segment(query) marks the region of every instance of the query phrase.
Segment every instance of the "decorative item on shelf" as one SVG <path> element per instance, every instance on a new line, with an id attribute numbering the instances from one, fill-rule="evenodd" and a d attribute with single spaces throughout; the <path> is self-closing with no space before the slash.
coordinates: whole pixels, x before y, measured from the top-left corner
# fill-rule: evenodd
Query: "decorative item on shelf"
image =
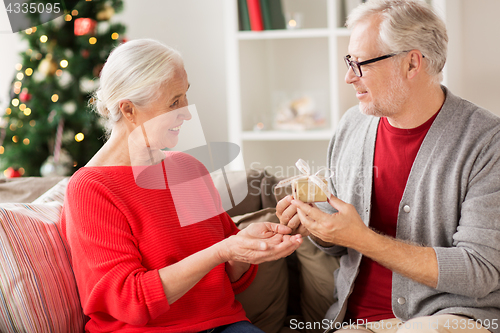
<path id="1" fill-rule="evenodd" d="M 279 130 L 284 130 L 301 131 L 315 129 L 325 126 L 325 117 L 318 106 L 318 100 L 321 96 L 321 94 L 316 93 L 316 99 L 312 93 L 295 94 L 295 97 L 291 98 L 285 93 L 274 93 L 275 105 L 275 110 L 274 129 Z"/>
<path id="2" fill-rule="evenodd" d="M 97 25 L 97 21 L 94 20 L 90 18 L 79 18 L 74 21 L 74 32 L 75 36 L 93 35 L 95 32 Z"/>
<path id="3" fill-rule="evenodd" d="M 301 159 L 299 159 L 295 164 L 301 173 L 300 175 L 294 176 L 280 181 L 276 186 L 274 190 L 275 194 L 276 194 L 282 190 L 279 189 L 284 188 L 286 193 L 286 188 L 291 186 L 292 191 L 291 192 L 294 199 L 302 201 L 306 203 L 321 202 L 325 202 L 330 195 L 327 184 L 329 178 L 333 177 L 333 172 L 325 167 L 321 167 L 314 175 L 308 163 Z"/>
<path id="4" fill-rule="evenodd" d="M 303 14 L 300 12 L 289 12 L 285 14 L 286 19 L 286 28 L 291 30 L 298 29 L 302 28 L 303 22 Z"/>
<path id="5" fill-rule="evenodd" d="M 266 125 L 262 122 L 259 122 L 255 124 L 253 128 L 254 131 L 262 131 L 266 129 L 265 126 Z"/>

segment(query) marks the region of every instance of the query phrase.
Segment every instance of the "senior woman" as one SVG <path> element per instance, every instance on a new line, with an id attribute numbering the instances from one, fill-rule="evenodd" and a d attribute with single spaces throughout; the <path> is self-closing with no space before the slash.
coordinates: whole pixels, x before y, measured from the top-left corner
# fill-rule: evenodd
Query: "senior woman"
<path id="1" fill-rule="evenodd" d="M 179 130 L 183 122 L 191 119 L 186 95 L 189 85 L 183 62 L 178 52 L 158 42 L 150 40 L 134 40 L 121 45 L 111 53 L 101 73 L 100 86 L 96 94 L 97 111 L 108 120 L 109 138 L 88 164 L 73 175 L 68 185 L 61 223 L 71 250 L 73 266 L 83 309 L 89 320 L 86 325 L 86 332 L 263 332 L 248 322 L 241 304 L 233 297 L 251 283 L 256 273 L 257 264 L 289 255 L 302 243 L 300 235 L 290 236 L 291 229 L 282 225 L 270 223 L 256 223 L 239 232 L 227 213 L 216 214 L 196 223 L 182 224 L 179 217 L 183 210 L 218 211 L 220 200 L 217 195 L 212 201 L 204 195 L 215 191 L 212 181 L 197 182 L 202 188 L 193 188 L 187 196 L 200 197 L 200 207 L 177 205 L 171 191 L 172 174 L 185 175 L 190 179 L 202 178 L 208 174 L 203 165 L 187 154 L 174 152 L 164 153 L 152 146 L 157 141 L 170 148 L 177 144 Z M 153 148 L 152 167 L 165 177 L 164 188 L 138 185 L 128 140 L 135 129 L 143 132 L 148 149 Z M 145 131 L 146 124 L 157 123 L 164 116 L 170 117 L 171 124 L 162 131 Z M 166 174 L 164 169 L 173 167 L 178 171 Z"/>

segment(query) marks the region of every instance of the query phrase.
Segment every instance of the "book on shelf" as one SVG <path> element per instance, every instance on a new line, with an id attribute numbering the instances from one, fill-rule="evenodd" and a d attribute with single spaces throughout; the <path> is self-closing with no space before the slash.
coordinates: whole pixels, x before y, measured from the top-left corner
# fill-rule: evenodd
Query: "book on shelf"
<path id="1" fill-rule="evenodd" d="M 242 31 L 247 31 L 251 30 L 249 15 L 247 4 L 246 0 L 238 0 L 238 6 L 239 30 Z"/>
<path id="2" fill-rule="evenodd" d="M 265 27 L 266 30 L 277 29 L 286 29 L 286 24 L 282 6 L 281 0 L 261 0 L 262 11 L 264 18 L 266 24 L 265 15 L 269 15 L 268 23 Z"/>
<path id="3" fill-rule="evenodd" d="M 239 30 L 242 31 L 259 31 L 263 30 L 286 29 L 286 24 L 281 0 L 237 0 L 238 8 Z"/>
<path id="4" fill-rule="evenodd" d="M 247 4 L 250 22 L 251 30 L 254 31 L 259 31 L 264 30 L 264 26 L 263 21 L 261 8 L 260 1 L 258 0 L 247 0 Z"/>

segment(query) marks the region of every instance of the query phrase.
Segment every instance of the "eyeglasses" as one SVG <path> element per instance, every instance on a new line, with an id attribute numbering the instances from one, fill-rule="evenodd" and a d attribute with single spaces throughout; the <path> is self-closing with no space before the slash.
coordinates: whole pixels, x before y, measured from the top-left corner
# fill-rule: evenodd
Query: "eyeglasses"
<path id="1" fill-rule="evenodd" d="M 362 77 L 362 75 L 361 66 L 380 61 L 397 55 L 401 53 L 408 52 L 412 50 L 407 50 L 405 51 L 404 51 L 392 53 L 375 58 L 371 59 L 361 62 L 359 62 L 352 60 L 350 55 L 345 55 L 344 60 L 348 69 L 351 68 L 356 76 L 358 77 Z M 422 55 L 422 57 L 426 57 L 424 56 Z"/>

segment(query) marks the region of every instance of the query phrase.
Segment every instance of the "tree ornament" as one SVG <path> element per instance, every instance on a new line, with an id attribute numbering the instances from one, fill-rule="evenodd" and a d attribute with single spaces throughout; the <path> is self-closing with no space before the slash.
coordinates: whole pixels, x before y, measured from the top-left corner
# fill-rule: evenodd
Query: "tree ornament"
<path id="1" fill-rule="evenodd" d="M 33 96 L 26 91 L 22 91 L 19 96 L 20 101 L 24 103 L 30 101 L 32 97 Z"/>
<path id="2" fill-rule="evenodd" d="M 53 76 L 56 72 L 58 68 L 58 67 L 57 63 L 53 60 L 53 57 L 51 53 L 48 53 L 45 58 L 41 61 L 38 68 L 39 72 L 44 74 L 46 76 Z"/>
<path id="3" fill-rule="evenodd" d="M 115 13 L 115 11 L 113 7 L 108 4 L 106 4 L 102 10 L 98 12 L 98 13 L 96 16 L 97 20 L 101 21 L 105 21 L 110 19 Z"/>
<path id="4" fill-rule="evenodd" d="M 45 177 L 50 176 L 67 176 L 71 171 L 72 161 L 71 156 L 64 150 L 60 150 L 59 158 L 57 162 L 55 161 L 54 156 L 50 155 L 42 165 L 40 169 L 40 174 Z"/>
<path id="5" fill-rule="evenodd" d="M 21 174 L 18 168 L 10 167 L 5 170 L 4 174 L 6 178 L 12 178 L 21 177 Z"/>
<path id="6" fill-rule="evenodd" d="M 88 49 L 83 49 L 81 52 L 82 57 L 85 59 L 87 59 L 89 57 L 90 53 Z"/>
<path id="7" fill-rule="evenodd" d="M 74 33 L 76 36 L 80 36 L 92 34 L 95 34 L 97 23 L 96 21 L 90 18 L 79 18 L 75 20 L 74 25 Z"/>

